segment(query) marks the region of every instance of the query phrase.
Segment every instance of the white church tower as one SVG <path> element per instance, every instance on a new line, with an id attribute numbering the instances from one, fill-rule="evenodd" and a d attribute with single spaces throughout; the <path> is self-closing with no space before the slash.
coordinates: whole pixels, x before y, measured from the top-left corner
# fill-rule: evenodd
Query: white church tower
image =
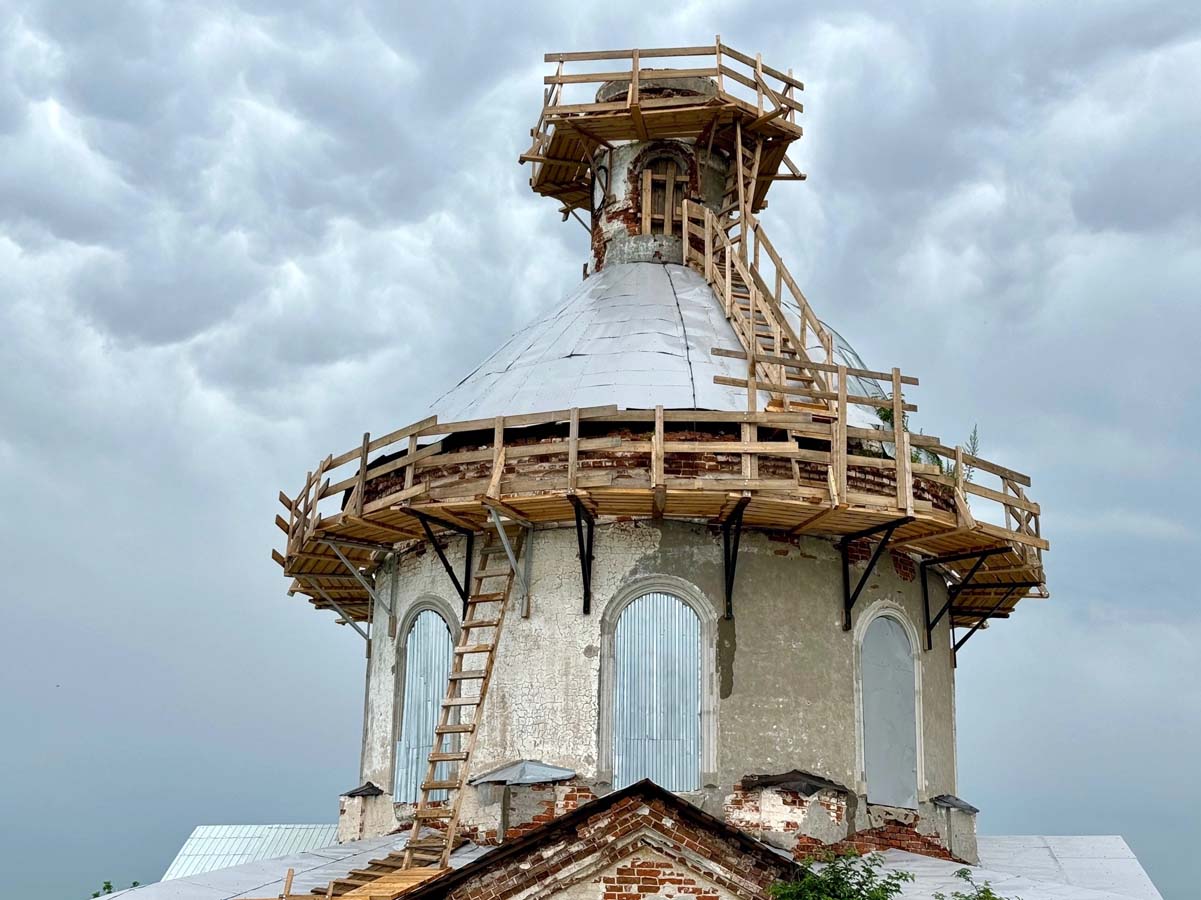
<path id="1" fill-rule="evenodd" d="M 774 183 L 805 178 L 788 154 L 801 135 L 800 81 L 717 41 L 711 46 L 547 55 L 544 101 L 527 154 L 532 188 L 590 229 L 591 257 L 583 282 L 431 404 L 427 417 L 318 461 L 295 497 L 281 495 L 286 548 L 275 555 L 296 591 L 362 634 L 369 650 L 360 787 L 342 797 L 340 836 L 349 839 L 413 828 L 405 865 L 444 865 L 458 839 L 503 843 L 590 800 L 646 778 L 766 842 L 799 854 L 823 846 L 892 846 L 975 861 L 974 809 L 956 797 L 955 664 L 957 651 L 975 631 L 1011 614 L 1024 596 L 1045 596 L 1038 504 L 1027 497 L 1028 477 L 906 428 L 918 380 L 895 369 L 870 370 L 812 308 L 758 218 Z"/>

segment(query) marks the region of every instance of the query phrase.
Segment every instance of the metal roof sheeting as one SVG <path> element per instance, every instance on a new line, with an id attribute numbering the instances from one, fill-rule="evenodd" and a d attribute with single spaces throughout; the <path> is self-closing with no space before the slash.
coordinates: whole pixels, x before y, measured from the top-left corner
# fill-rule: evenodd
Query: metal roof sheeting
<path id="1" fill-rule="evenodd" d="M 336 842 L 337 824 L 277 824 L 273 825 L 207 825 L 197 826 L 181 848 L 163 876 L 162 881 L 226 868 L 254 861 L 274 858 L 330 845 Z"/>
<path id="2" fill-rule="evenodd" d="M 622 409 L 649 409 L 659 405 L 672 409 L 744 410 L 747 406 L 745 389 L 714 384 L 714 375 L 745 379 L 746 363 L 712 354 L 714 348 L 739 351 L 743 348 L 712 289 L 697 271 L 679 264 L 628 263 L 609 266 L 588 278 L 555 309 L 517 332 L 465 379 L 431 405 L 430 412 L 447 422 L 547 410 L 615 404 Z M 848 413 L 853 426 L 880 427 L 880 420 L 863 407 L 852 406 Z M 840 363 L 849 347 L 840 339 L 835 351 Z"/>

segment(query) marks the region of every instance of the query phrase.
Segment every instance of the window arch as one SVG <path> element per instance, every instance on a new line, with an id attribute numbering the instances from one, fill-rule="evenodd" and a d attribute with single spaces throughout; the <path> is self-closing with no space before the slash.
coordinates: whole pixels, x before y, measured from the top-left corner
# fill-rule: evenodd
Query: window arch
<path id="1" fill-rule="evenodd" d="M 868 803 L 916 809 L 920 782 L 922 777 L 919 672 L 914 653 L 916 638 L 911 625 L 899 610 L 878 608 L 874 615 L 867 615 L 857 630 L 859 682 L 858 700 L 861 769 Z"/>
<path id="2" fill-rule="evenodd" d="M 447 621 L 439 611 L 428 607 L 417 610 L 403 633 L 403 657 L 399 733 L 397 743 L 395 788 L 394 797 L 397 802 L 413 803 L 419 799 L 421 783 L 425 776 L 439 714 L 451 664 L 453 644 Z"/>
<path id="3" fill-rule="evenodd" d="M 598 776 L 620 788 L 647 777 L 666 789 L 681 792 L 696 790 L 712 779 L 715 766 L 715 655 L 716 615 L 711 605 L 695 588 L 679 579 L 660 575 L 629 586 L 608 604 L 602 623 L 601 715 Z"/>

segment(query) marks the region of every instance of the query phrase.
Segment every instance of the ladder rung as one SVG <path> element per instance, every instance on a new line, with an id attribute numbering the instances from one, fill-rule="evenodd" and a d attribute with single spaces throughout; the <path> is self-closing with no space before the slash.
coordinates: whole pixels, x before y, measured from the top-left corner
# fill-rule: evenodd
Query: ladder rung
<path id="1" fill-rule="evenodd" d="M 471 596 L 468 600 L 469 604 L 496 602 L 502 602 L 505 598 L 505 592 L 492 592 L 490 593 L 482 593 Z"/>
<path id="2" fill-rule="evenodd" d="M 475 644 L 455 647 L 453 651 L 455 655 L 462 655 L 480 653 L 490 653 L 493 649 L 493 644 Z"/>
<path id="3" fill-rule="evenodd" d="M 465 629 L 489 627 L 496 627 L 501 621 L 497 618 L 490 619 L 466 620 L 461 623 L 461 627 Z"/>
<path id="4" fill-rule="evenodd" d="M 414 817 L 418 819 L 430 819 L 449 818 L 453 816 L 454 812 L 453 807 L 431 807 L 414 811 Z"/>
<path id="5" fill-rule="evenodd" d="M 421 783 L 421 789 L 424 791 L 450 790 L 457 790 L 459 787 L 459 782 L 454 780 L 435 780 Z"/>
<path id="6" fill-rule="evenodd" d="M 473 577 L 480 580 L 499 577 L 506 577 L 510 574 L 512 570 L 508 568 L 503 570 L 488 572 L 477 572 Z"/>
<path id="7" fill-rule="evenodd" d="M 461 751 L 453 752 L 431 753 L 429 757 L 429 763 L 441 762 L 465 761 L 469 755 L 465 752 Z"/>
<path id="8" fill-rule="evenodd" d="M 435 734 L 470 733 L 475 727 L 474 723 L 462 723 L 464 724 L 440 725 L 435 727 Z"/>
<path id="9" fill-rule="evenodd" d="M 440 848 L 444 848 L 446 845 L 445 835 L 437 835 L 418 839 L 407 844 L 405 849 L 422 850 L 427 850 Z"/>
<path id="10" fill-rule="evenodd" d="M 449 673 L 449 681 L 458 681 L 478 679 L 483 679 L 487 673 L 481 669 L 471 669 L 462 671 Z"/>
<path id="11" fill-rule="evenodd" d="M 445 850 L 445 844 L 440 845 L 442 846 L 425 848 L 415 847 L 410 851 L 413 858 L 425 861 L 430 861 L 439 859 Z M 391 894 L 386 895 L 391 897 Z"/>
<path id="12" fill-rule="evenodd" d="M 465 698 L 459 697 L 455 698 L 447 698 L 443 700 L 441 705 L 444 707 L 456 707 L 479 706 L 479 697 L 469 697 Z"/>

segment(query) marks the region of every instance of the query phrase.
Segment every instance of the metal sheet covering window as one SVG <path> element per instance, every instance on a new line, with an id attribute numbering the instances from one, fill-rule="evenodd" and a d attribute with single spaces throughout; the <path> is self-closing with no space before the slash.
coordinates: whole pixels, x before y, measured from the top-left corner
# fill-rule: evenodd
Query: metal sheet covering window
<path id="1" fill-rule="evenodd" d="M 892 617 L 882 615 L 872 620 L 864 634 L 861 649 L 864 762 L 868 802 L 907 808 L 917 807 L 917 735 L 915 678 L 912 646 L 904 627 Z"/>
<path id="2" fill-rule="evenodd" d="M 397 758 L 395 799 L 399 802 L 415 802 L 419 799 L 420 785 L 425 775 L 442 700 L 445 693 L 452 655 L 452 643 L 449 630 L 442 616 L 434 610 L 423 610 L 415 618 L 405 638 L 405 656 L 401 726 L 397 749 Z M 445 799 L 445 792 L 431 793 L 431 799 Z M 441 779 L 446 773 L 438 772 Z"/>
<path id="3" fill-rule="evenodd" d="M 662 787 L 674 791 L 697 790 L 701 785 L 701 622 L 691 607 L 674 595 L 655 592 L 636 598 L 620 613 L 614 636 L 614 787 L 620 789 L 648 777 Z"/>

